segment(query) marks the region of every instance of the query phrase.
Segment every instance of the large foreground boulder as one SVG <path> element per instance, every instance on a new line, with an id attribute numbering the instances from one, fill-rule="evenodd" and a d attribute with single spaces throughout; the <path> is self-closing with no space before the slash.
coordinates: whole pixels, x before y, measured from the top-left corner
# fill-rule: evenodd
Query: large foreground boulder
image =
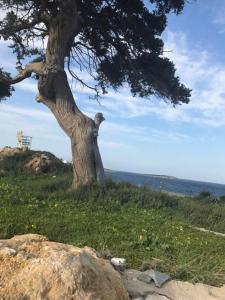
<path id="1" fill-rule="evenodd" d="M 114 270 L 110 263 L 104 259 L 98 258 L 95 251 L 86 247 L 82 249 L 69 245 L 58 243 L 48 241 L 45 237 L 39 235 L 29 234 L 28 235 L 18 236 L 8 240 L 0 240 L 0 299 L 5 300 L 48 300 L 128 300 L 130 299 L 122 283 L 120 274 Z"/>

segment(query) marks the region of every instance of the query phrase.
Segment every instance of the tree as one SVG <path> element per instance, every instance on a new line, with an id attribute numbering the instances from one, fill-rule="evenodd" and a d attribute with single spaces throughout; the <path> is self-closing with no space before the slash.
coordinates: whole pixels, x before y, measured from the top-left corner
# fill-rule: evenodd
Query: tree
<path id="1" fill-rule="evenodd" d="M 0 98 L 4 99 L 12 95 L 13 85 L 33 75 L 37 81 L 39 93 L 35 100 L 44 104 L 51 110 L 61 127 L 70 138 L 72 147 L 74 179 L 73 184 L 74 189 L 81 183 L 87 183 L 95 179 L 101 183 L 104 179 L 104 170 L 98 147 L 97 140 L 99 127 L 104 118 L 102 114 L 98 113 L 93 120 L 81 112 L 75 102 L 67 77 L 68 72 L 78 81 L 96 92 L 97 97 L 102 93 L 106 93 L 109 87 L 117 89 L 125 83 L 129 85 L 131 92 L 134 96 L 146 97 L 156 95 L 175 104 L 188 103 L 190 96 L 190 90 L 180 83 L 180 79 L 176 76 L 174 64 L 167 58 L 163 56 L 163 43 L 161 36 L 166 27 L 168 13 L 173 12 L 177 14 L 181 13 L 184 7 L 185 0 L 151 0 L 147 1 L 139 0 L 15 0 L 0 0 L 0 9 L 4 16 L 0 22 L 0 37 L 11 43 L 10 47 L 17 57 L 17 68 L 18 74 L 15 78 L 0 68 Z M 71 66 L 72 62 L 83 71 L 87 71 L 95 80 L 96 84 L 92 87 L 82 80 Z M 47 47 L 42 47 L 40 41 L 47 42 Z"/>

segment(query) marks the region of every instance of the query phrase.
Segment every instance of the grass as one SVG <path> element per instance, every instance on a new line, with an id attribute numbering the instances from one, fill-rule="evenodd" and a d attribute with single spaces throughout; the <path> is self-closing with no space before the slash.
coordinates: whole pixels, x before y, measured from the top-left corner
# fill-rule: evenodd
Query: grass
<path id="1" fill-rule="evenodd" d="M 108 181 L 106 187 L 100 188 L 93 184 L 87 187 L 81 187 L 74 193 L 70 191 L 71 174 L 61 174 L 54 178 L 50 175 L 38 176 L 29 176 L 5 177 L 0 179 L 0 239 L 9 238 L 16 234 L 37 233 L 45 235 L 51 240 L 73 244 L 81 247 L 86 246 L 92 247 L 107 257 L 113 256 L 126 257 L 129 267 L 136 268 L 145 268 L 149 266 L 170 274 L 174 278 L 217 285 L 225 284 L 225 238 L 196 231 L 189 225 L 201 226 L 207 228 L 224 232 L 225 214 L 225 207 L 223 203 L 211 203 L 201 198 L 193 199 L 174 197 L 158 192 L 152 191 L 146 188 L 140 188 L 127 184 L 118 184 Z"/>

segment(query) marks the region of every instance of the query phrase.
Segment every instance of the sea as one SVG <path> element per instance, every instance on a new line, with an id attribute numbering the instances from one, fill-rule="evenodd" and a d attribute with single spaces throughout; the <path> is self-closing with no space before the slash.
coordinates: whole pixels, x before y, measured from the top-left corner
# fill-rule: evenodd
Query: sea
<path id="1" fill-rule="evenodd" d="M 143 174 L 133 173 L 118 171 L 107 170 L 106 171 L 106 175 L 112 178 L 113 181 L 120 182 L 127 182 L 139 186 L 144 186 L 149 187 L 155 190 L 166 191 L 173 193 L 186 195 L 189 196 L 193 196 L 197 195 L 202 192 L 209 192 L 215 196 L 219 197 L 220 196 L 225 195 L 225 184 L 221 184 L 205 182 L 190 180 L 181 179 L 173 177 L 161 175 L 157 175 Z"/>

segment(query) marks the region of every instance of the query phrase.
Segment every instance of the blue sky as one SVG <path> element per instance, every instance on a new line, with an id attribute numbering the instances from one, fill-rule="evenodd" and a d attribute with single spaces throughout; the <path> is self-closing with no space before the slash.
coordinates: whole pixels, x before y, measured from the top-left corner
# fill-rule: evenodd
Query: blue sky
<path id="1" fill-rule="evenodd" d="M 106 120 L 100 128 L 99 145 L 105 167 L 110 169 L 144 173 L 173 175 L 182 178 L 225 183 L 225 53 L 225 0 L 195 0 L 187 4 L 183 14 L 179 16 L 170 15 L 167 29 L 164 35 L 166 55 L 173 60 L 177 68 L 177 73 L 185 84 L 193 90 L 191 103 L 174 108 L 158 99 L 136 99 L 131 97 L 129 90 L 125 87 L 118 92 L 110 90 L 107 96 L 101 100 L 101 104 L 89 99 L 89 92 L 80 86 L 73 86 L 74 96 L 80 108 L 90 116 L 94 117 L 95 113 L 100 111 L 104 113 Z M 24 133 L 33 137 L 32 148 L 50 151 L 62 158 L 71 160 L 70 142 L 46 107 L 35 102 L 36 86 L 34 81 L 28 79 L 16 86 L 16 91 L 8 101 L 0 104 L 0 147 L 7 145 L 16 146 L 16 131 L 22 129 Z M 0 41 L 0 65 L 9 71 L 13 71 L 15 61 L 5 42 Z M 90 80 L 87 74 L 83 74 L 85 79 Z"/>

